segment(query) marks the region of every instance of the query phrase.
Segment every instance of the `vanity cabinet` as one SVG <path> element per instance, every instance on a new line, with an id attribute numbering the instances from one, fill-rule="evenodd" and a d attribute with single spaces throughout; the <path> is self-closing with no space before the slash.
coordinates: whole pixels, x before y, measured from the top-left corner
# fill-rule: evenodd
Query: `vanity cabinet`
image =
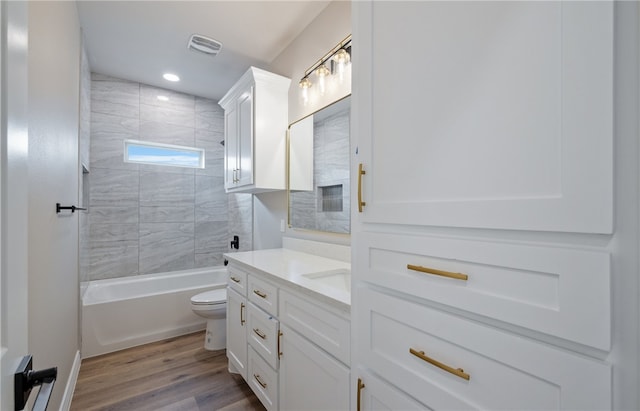
<path id="1" fill-rule="evenodd" d="M 416 402 L 429 409 L 613 409 L 611 349 L 611 242 L 613 231 L 613 3 L 411 2 L 357 2 L 353 4 L 354 31 L 352 132 L 353 180 L 352 245 L 352 356 L 352 391 L 363 409 L 411 409 Z M 384 53 L 389 49 L 412 58 L 407 64 L 397 64 Z M 388 384 L 391 398 L 371 391 Z"/>
<path id="2" fill-rule="evenodd" d="M 347 410 L 350 406 L 350 312 L 332 306 L 327 298 L 317 298 L 284 281 L 277 281 L 261 272 L 238 264 L 229 258 L 228 273 L 238 281 L 229 280 L 229 309 L 241 314 L 228 313 L 228 353 L 230 368 L 243 369 L 238 364 L 245 364 L 246 371 L 240 373 L 268 410 L 287 410 L 316 409 Z M 236 291 L 240 286 L 246 293 L 246 298 L 240 297 Z M 238 311 L 238 297 L 246 309 Z M 246 360 L 237 359 L 244 352 Z M 245 323 L 238 319 L 239 315 L 243 316 Z"/>
<path id="3" fill-rule="evenodd" d="M 254 193 L 285 189 L 285 175 L 286 133 L 288 118 L 288 91 L 290 79 L 251 66 L 247 71 L 219 102 L 225 112 L 225 144 L 224 173 L 225 191 L 230 192 L 250 192 Z"/>

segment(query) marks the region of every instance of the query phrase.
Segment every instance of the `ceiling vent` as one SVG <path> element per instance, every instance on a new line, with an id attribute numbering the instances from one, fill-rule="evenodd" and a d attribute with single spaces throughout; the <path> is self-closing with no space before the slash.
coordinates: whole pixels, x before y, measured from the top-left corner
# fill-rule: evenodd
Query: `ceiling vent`
<path id="1" fill-rule="evenodd" d="M 191 50 L 197 51 L 208 55 L 215 56 L 220 52 L 222 45 L 220 42 L 204 36 L 196 34 L 193 34 L 190 38 L 187 47 Z"/>

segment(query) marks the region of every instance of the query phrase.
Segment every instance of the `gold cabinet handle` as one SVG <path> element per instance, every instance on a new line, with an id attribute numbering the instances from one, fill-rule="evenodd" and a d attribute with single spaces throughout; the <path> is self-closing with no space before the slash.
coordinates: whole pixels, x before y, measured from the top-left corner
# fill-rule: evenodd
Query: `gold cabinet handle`
<path id="1" fill-rule="evenodd" d="M 241 283 L 239 282 L 242 281 L 234 276 L 231 276 L 230 278 L 233 282 L 237 283 Z"/>
<path id="2" fill-rule="evenodd" d="M 464 370 L 460 368 L 456 369 L 440 362 L 436 360 L 425 355 L 424 351 L 418 351 L 410 347 L 409 351 L 411 354 L 439 368 L 459 377 L 466 380 L 470 380 L 470 375 L 464 372 Z"/>
<path id="3" fill-rule="evenodd" d="M 258 374 L 254 374 L 254 378 L 262 387 L 262 388 L 266 389 L 267 385 L 267 383 L 263 382 Z"/>
<path id="4" fill-rule="evenodd" d="M 468 280 L 468 275 L 461 273 L 457 273 L 439 270 L 420 266 L 415 265 L 407 264 L 407 269 L 408 269 L 425 273 L 430 274 L 441 276 L 454 279 L 463 280 L 465 281 Z"/>
<path id="5" fill-rule="evenodd" d="M 363 208 L 366 204 L 366 202 L 362 201 L 362 176 L 366 174 L 365 169 L 364 171 L 363 166 L 361 162 L 359 165 L 358 171 L 357 190 L 358 210 L 361 214 Z"/>
<path id="6" fill-rule="evenodd" d="M 277 345 L 278 359 L 280 359 L 283 353 L 281 351 L 281 346 L 280 339 L 283 335 L 283 334 L 280 330 L 278 333 Z"/>
<path id="7" fill-rule="evenodd" d="M 259 336 L 260 338 L 264 340 L 267 337 L 266 334 L 262 333 L 259 329 L 255 328 L 253 330 L 255 334 Z"/>
<path id="8" fill-rule="evenodd" d="M 365 389 L 365 384 L 363 383 L 361 378 L 358 378 L 357 387 L 357 411 L 360 411 L 361 409 L 361 392 L 364 387 Z"/>
<path id="9" fill-rule="evenodd" d="M 267 294 L 262 292 L 258 290 L 253 290 L 254 294 L 255 294 L 264 299 L 267 297 Z"/>
<path id="10" fill-rule="evenodd" d="M 246 307 L 244 303 L 241 303 L 240 308 L 240 324 L 243 325 L 246 321 L 243 316 L 243 312 L 245 307 Z"/>

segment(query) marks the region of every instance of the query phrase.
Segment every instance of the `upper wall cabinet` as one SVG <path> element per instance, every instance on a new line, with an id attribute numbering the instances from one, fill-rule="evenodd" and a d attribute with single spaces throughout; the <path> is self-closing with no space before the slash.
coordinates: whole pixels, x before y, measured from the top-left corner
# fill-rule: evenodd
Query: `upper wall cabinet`
<path id="1" fill-rule="evenodd" d="M 364 108 L 353 113 L 354 139 L 365 174 L 360 176 L 362 201 L 366 203 L 360 216 L 361 222 L 585 233 L 612 233 L 613 199 L 613 18 L 611 2 L 552 2 L 406 2 L 401 7 L 393 2 L 375 2 L 361 9 L 369 15 L 360 19 L 354 30 L 354 96 L 354 104 Z M 402 60 L 390 58 L 388 51 Z"/>
<path id="2" fill-rule="evenodd" d="M 227 93 L 219 103 L 225 111 L 225 152 L 224 171 L 225 191 L 230 192 L 249 192 L 253 193 L 286 189 L 286 132 L 288 121 L 288 91 L 290 79 L 259 69 L 251 67 Z"/>

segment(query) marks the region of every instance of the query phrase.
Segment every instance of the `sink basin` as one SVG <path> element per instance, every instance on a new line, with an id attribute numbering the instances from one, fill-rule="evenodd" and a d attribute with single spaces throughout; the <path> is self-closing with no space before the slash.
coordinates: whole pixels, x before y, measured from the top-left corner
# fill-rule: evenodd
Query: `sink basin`
<path id="1" fill-rule="evenodd" d="M 349 269 L 340 269 L 336 270 L 326 271 L 321 272 L 306 274 L 302 276 L 316 283 L 320 284 L 343 291 L 350 292 L 351 286 L 351 274 Z"/>

